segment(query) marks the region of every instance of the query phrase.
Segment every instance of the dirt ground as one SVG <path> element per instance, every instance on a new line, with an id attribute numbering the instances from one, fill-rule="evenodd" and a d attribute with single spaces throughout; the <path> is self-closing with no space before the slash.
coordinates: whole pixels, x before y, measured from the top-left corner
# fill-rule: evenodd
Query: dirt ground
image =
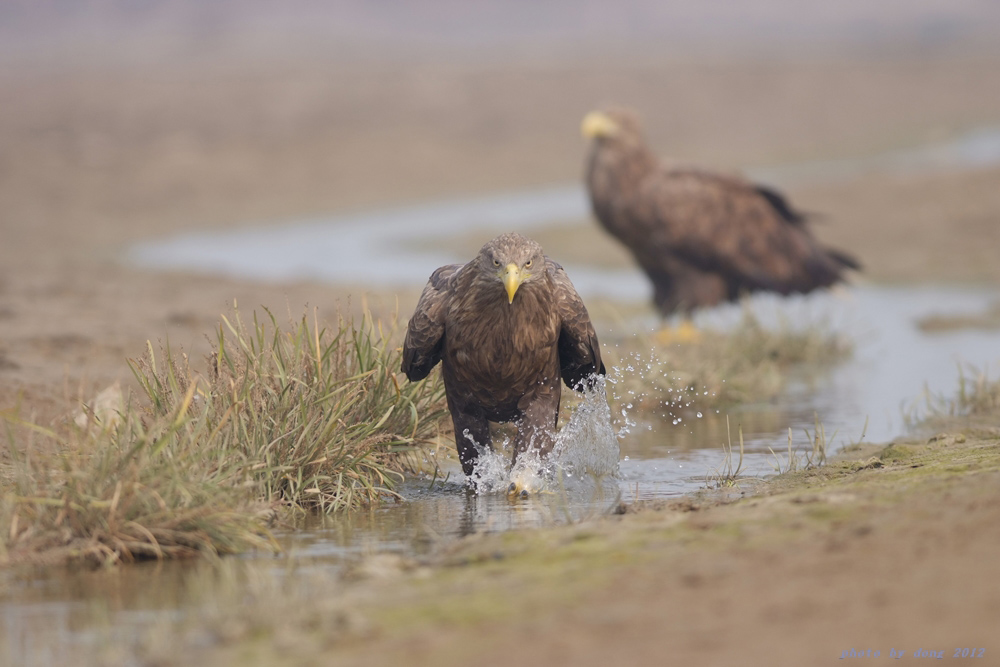
<path id="1" fill-rule="evenodd" d="M 1000 124 L 1000 55 L 979 51 L 970 55 L 705 61 L 662 58 L 494 63 L 300 61 L 202 64 L 48 62 L 27 67 L 9 58 L 0 64 L 0 407 L 45 420 L 71 412 L 79 397 L 129 375 L 124 359 L 142 354 L 147 340 L 167 339 L 196 355 L 234 298 L 245 308 L 263 305 L 298 316 L 307 305 L 329 314 L 360 303 L 358 291 L 318 284 L 266 285 L 211 276 L 154 273 L 121 262 L 129 243 L 195 229 L 213 229 L 461 195 L 574 182 L 581 175 L 584 147 L 578 135 L 579 118 L 592 107 L 615 101 L 641 109 L 656 148 L 684 160 L 728 167 L 861 155 L 948 138 L 973 127 Z M 394 636 L 374 654 L 376 663 L 417 655 L 425 662 L 500 664 L 818 664 L 834 661 L 848 648 L 922 648 L 986 647 L 986 665 L 1000 652 L 996 524 L 1000 500 L 995 466 L 963 483 L 926 484 L 918 497 L 875 498 L 844 521 L 780 543 L 695 542 L 646 549 L 632 561 L 619 556 L 572 605 L 526 599 L 514 612 L 456 628 L 447 614 L 417 635 Z M 803 209 L 825 213 L 816 235 L 861 257 L 867 281 L 1000 283 L 1000 167 L 942 174 L 876 174 L 863 179 L 791 189 L 788 194 Z M 587 226 L 564 251 L 600 264 L 609 241 Z M 368 294 L 375 310 L 389 312 L 397 294 Z M 397 295 L 404 315 L 417 296 L 411 291 Z M 549 253 L 559 258 L 560 235 L 545 238 Z M 367 643 L 352 657 L 369 665 Z"/>
<path id="2" fill-rule="evenodd" d="M 793 474 L 765 487 L 761 495 L 729 505 L 709 497 L 638 510 L 634 515 L 537 534 L 509 537 L 488 536 L 461 544 L 427 583 L 407 581 L 396 594 L 395 609 L 385 609 L 384 598 L 365 608 L 385 628 L 379 640 L 345 651 L 346 664 L 366 664 L 374 657 L 380 664 L 521 664 L 686 664 L 817 665 L 851 658 L 850 651 L 873 660 L 888 660 L 893 649 L 913 661 L 921 648 L 951 663 L 956 649 L 979 647 L 985 664 L 996 660 L 997 640 L 992 628 L 1000 616 L 998 534 L 992 527 L 1000 516 L 998 429 L 968 431 L 895 446 L 887 451 L 856 451 L 822 470 Z"/>

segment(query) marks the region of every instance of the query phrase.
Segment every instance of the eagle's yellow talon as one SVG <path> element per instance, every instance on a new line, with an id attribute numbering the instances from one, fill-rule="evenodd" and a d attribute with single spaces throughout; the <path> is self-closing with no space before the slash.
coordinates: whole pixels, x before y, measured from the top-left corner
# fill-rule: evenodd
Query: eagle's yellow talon
<path id="1" fill-rule="evenodd" d="M 522 482 L 512 481 L 507 488 L 507 496 L 512 499 L 517 498 L 525 499 L 529 497 L 531 493 Z"/>
<path id="2" fill-rule="evenodd" d="M 701 331 L 696 328 L 690 319 L 685 318 L 675 327 L 667 327 L 658 332 L 656 336 L 657 341 L 662 344 L 671 344 L 675 343 L 686 344 L 695 344 L 700 342 L 701 338 Z"/>

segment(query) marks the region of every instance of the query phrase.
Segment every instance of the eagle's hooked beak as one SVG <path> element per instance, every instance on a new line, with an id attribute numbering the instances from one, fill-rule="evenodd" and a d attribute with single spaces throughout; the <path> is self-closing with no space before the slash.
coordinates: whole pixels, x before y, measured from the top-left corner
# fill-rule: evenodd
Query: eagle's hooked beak
<path id="1" fill-rule="evenodd" d="M 584 137 L 590 139 L 614 136 L 619 130 L 617 123 L 604 113 L 599 111 L 592 111 L 585 116 L 581 124 L 581 132 Z"/>
<path id="2" fill-rule="evenodd" d="M 512 303 L 515 294 L 523 279 L 520 269 L 516 264 L 511 263 L 506 266 L 504 274 L 504 285 L 509 298 L 509 303 Z"/>

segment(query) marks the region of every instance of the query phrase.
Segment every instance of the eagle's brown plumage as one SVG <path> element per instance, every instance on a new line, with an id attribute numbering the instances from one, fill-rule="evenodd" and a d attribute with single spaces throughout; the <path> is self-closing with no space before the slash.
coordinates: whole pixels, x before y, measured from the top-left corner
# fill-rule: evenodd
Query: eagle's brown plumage
<path id="1" fill-rule="evenodd" d="M 539 244 L 516 233 L 508 233 L 489 241 L 469 264 L 442 266 L 431 275 L 409 322 L 403 348 L 402 370 L 412 382 L 422 379 L 441 360 L 448 405 L 454 423 L 456 443 L 465 474 L 472 475 L 479 448 L 491 447 L 489 421 L 518 423 L 514 457 L 532 447 L 546 455 L 552 448 L 563 379 L 570 388 L 585 382 L 595 373 L 605 374 L 597 338 L 585 306 L 561 266 L 545 256 Z"/>
<path id="2" fill-rule="evenodd" d="M 582 132 L 593 140 L 585 177 L 594 213 L 602 226 L 629 248 L 654 285 L 654 303 L 664 316 L 739 298 L 741 293 L 764 290 L 786 294 L 811 291 L 840 281 L 845 268 L 860 268 L 849 255 L 819 246 L 805 224 L 805 216 L 793 210 L 780 193 L 734 176 L 661 163 L 645 145 L 637 118 L 626 110 L 588 113 Z"/>

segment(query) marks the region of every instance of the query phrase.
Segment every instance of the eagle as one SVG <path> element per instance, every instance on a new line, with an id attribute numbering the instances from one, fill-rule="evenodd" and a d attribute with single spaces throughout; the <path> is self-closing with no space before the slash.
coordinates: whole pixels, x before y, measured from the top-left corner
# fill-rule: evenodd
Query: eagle
<path id="1" fill-rule="evenodd" d="M 492 447 L 489 422 L 515 422 L 514 459 L 532 448 L 545 457 L 553 447 L 561 393 L 561 382 L 574 389 L 592 386 L 595 374 L 605 375 L 598 339 L 585 306 L 562 267 L 545 255 L 539 244 L 517 233 L 506 233 L 486 243 L 470 263 L 442 266 L 433 272 L 408 323 L 402 351 L 401 370 L 411 382 L 425 378 L 440 360 L 447 402 L 454 426 L 456 446 L 465 476 L 471 479 L 480 451 Z"/>
<path id="2" fill-rule="evenodd" d="M 737 176 L 662 162 L 646 146 L 637 117 L 631 111 L 618 109 L 591 112 L 583 118 L 581 133 L 592 141 L 585 178 L 593 213 L 601 225 L 628 248 L 653 284 L 653 303 L 665 318 L 678 312 L 688 318 L 695 309 L 738 299 L 745 292 L 770 291 L 784 295 L 808 292 L 844 280 L 844 269 L 860 269 L 858 262 L 848 254 L 821 246 L 809 230 L 805 215 L 795 210 L 779 192 Z"/>

